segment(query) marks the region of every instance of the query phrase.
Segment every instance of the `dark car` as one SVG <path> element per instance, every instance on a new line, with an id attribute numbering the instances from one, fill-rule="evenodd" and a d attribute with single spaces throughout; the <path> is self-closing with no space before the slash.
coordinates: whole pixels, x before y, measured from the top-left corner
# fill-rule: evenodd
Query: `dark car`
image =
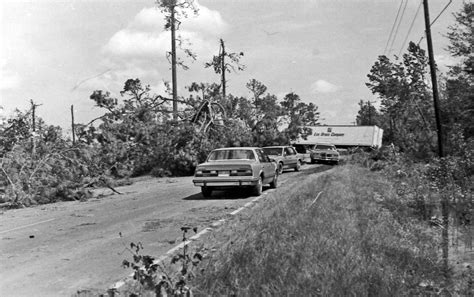
<path id="1" fill-rule="evenodd" d="M 230 148 L 222 148 L 214 150 L 210 153 L 205 163 L 199 164 L 196 168 L 193 181 L 194 185 L 201 187 L 201 191 L 204 197 L 210 197 L 214 189 L 215 190 L 234 188 L 247 188 L 252 189 L 255 195 L 261 195 L 264 184 L 269 184 L 271 188 L 276 188 L 278 180 L 278 171 L 277 164 L 268 157 L 261 148 L 251 147 L 232 147 Z"/>

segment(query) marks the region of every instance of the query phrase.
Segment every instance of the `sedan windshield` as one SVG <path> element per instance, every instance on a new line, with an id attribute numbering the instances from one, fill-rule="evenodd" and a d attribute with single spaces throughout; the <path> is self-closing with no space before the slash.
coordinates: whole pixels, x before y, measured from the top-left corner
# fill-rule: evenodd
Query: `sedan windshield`
<path id="1" fill-rule="evenodd" d="M 211 152 L 208 158 L 208 161 L 232 160 L 255 160 L 254 152 L 252 150 L 240 149 L 237 149 L 233 150 L 216 150 Z"/>
<path id="2" fill-rule="evenodd" d="M 283 149 L 281 148 L 274 148 L 268 147 L 270 148 L 263 148 L 263 151 L 268 155 L 282 155 L 282 153 Z"/>

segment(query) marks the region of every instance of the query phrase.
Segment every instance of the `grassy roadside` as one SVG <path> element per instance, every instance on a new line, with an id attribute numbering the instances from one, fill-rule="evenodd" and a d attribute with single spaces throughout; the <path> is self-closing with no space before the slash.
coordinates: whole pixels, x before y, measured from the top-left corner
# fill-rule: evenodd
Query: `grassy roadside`
<path id="1" fill-rule="evenodd" d="M 408 216 L 403 207 L 397 204 L 397 195 L 391 183 L 381 175 L 353 165 L 338 167 L 329 173 L 316 177 L 312 177 L 294 187 L 279 190 L 259 209 L 241 227 L 229 226 L 226 243 L 201 266 L 203 273 L 197 276 L 192 285 L 194 294 L 198 296 L 388 296 L 438 294 L 443 280 L 439 257 L 439 243 L 438 232 L 425 224 Z M 451 287 L 451 294 L 464 296 L 469 294 L 467 280 Z M 233 228 L 241 229 L 237 233 Z"/>

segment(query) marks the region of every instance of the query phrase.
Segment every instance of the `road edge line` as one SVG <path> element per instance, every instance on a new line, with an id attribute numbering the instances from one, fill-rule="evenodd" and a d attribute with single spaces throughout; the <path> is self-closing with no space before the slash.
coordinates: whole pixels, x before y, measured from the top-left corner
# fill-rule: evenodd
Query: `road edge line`
<path id="1" fill-rule="evenodd" d="M 199 239 L 203 235 L 210 232 L 224 224 L 228 220 L 224 219 L 220 219 L 212 223 L 210 227 L 205 228 L 193 236 L 189 238 L 189 240 L 182 242 L 169 250 L 163 255 L 153 261 L 153 264 L 160 264 L 178 250 L 182 248 L 186 245 L 190 243 Z M 243 210 L 249 208 L 255 204 L 261 199 L 268 195 L 270 193 L 274 191 L 274 189 L 269 189 L 260 195 L 256 197 L 239 208 L 227 214 L 234 216 Z M 134 276 L 134 271 L 131 274 L 120 280 L 115 283 L 108 290 L 117 290 L 121 288 L 126 282 L 128 280 Z"/>

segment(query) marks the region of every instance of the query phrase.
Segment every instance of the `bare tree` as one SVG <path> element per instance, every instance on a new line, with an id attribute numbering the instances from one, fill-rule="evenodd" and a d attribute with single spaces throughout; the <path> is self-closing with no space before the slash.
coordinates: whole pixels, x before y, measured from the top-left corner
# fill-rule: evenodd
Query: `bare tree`
<path id="1" fill-rule="evenodd" d="M 167 57 L 171 64 L 172 76 L 172 87 L 173 109 L 173 116 L 176 121 L 178 117 L 177 110 L 178 97 L 177 90 L 177 73 L 176 66 L 179 65 L 185 70 L 189 68 L 183 63 L 183 61 L 177 58 L 176 49 L 176 43 L 178 40 L 178 45 L 185 53 L 189 57 L 195 60 L 196 56 L 190 49 L 182 47 L 184 41 L 180 36 L 176 37 L 176 32 L 179 28 L 181 23 L 180 19 L 188 17 L 187 12 L 191 10 L 194 14 L 198 14 L 198 10 L 194 4 L 194 0 L 156 0 L 156 3 L 160 9 L 165 15 L 165 30 L 171 30 L 171 52 L 167 52 Z"/>
<path id="2" fill-rule="evenodd" d="M 237 53 L 232 53 L 226 52 L 225 47 L 224 39 L 220 39 L 220 48 L 218 56 L 214 56 L 211 62 L 205 63 L 205 68 L 212 67 L 216 73 L 221 75 L 221 81 L 222 95 L 225 100 L 226 96 L 226 78 L 225 76 L 226 72 L 230 72 L 231 70 L 236 71 L 236 69 L 241 71 L 245 69 L 244 65 L 240 63 L 240 58 L 244 55 L 243 52 Z M 226 56 L 231 61 L 226 63 Z"/>

